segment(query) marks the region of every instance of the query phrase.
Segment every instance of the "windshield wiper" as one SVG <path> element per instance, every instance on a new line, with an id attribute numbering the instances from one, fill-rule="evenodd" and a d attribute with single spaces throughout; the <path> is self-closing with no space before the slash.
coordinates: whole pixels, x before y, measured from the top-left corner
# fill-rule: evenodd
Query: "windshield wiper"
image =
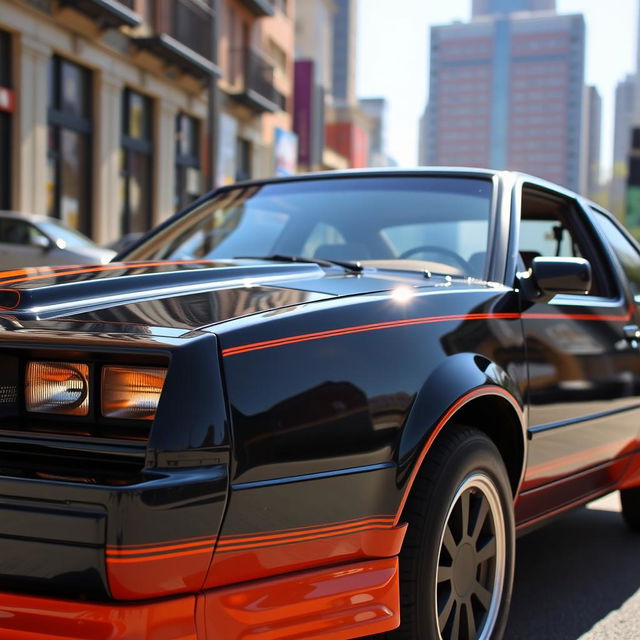
<path id="1" fill-rule="evenodd" d="M 339 266 L 353 273 L 360 273 L 363 269 L 362 265 L 358 262 L 353 262 L 338 260 L 331 260 L 320 258 L 308 258 L 304 257 L 279 254 L 273 254 L 265 256 L 235 256 L 234 259 L 250 259 L 299 263 L 311 263 L 326 267 L 333 266 Z"/>

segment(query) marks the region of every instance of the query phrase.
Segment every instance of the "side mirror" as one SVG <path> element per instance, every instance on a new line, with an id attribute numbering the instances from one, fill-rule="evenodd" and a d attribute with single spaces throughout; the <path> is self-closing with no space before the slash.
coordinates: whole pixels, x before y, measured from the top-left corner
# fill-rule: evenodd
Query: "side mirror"
<path id="1" fill-rule="evenodd" d="M 43 235 L 37 235 L 31 239 L 30 243 L 32 246 L 41 248 L 45 252 L 51 249 L 52 243 L 48 238 Z"/>
<path id="2" fill-rule="evenodd" d="M 558 294 L 586 295 L 590 290 L 592 281 L 592 272 L 590 264 L 585 258 L 537 257 L 532 260 L 530 271 L 520 278 L 521 289 L 527 298 L 535 302 L 546 302 Z"/>

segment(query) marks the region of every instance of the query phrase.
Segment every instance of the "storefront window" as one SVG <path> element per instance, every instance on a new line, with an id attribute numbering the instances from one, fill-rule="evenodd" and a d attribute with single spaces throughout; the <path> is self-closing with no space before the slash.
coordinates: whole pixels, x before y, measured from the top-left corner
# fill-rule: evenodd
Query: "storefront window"
<path id="1" fill-rule="evenodd" d="M 121 170 L 120 183 L 122 208 L 121 213 L 121 234 L 147 231 L 152 225 L 152 111 L 152 101 L 147 97 L 130 89 L 126 89 L 123 94 L 123 127 L 121 147 Z"/>
<path id="2" fill-rule="evenodd" d="M 8 33 L 0 31 L 0 209 L 9 209 L 11 203 L 10 190 L 11 176 L 10 172 L 11 166 L 11 114 L 14 102 L 11 87 L 11 39 Z"/>
<path id="3" fill-rule="evenodd" d="M 202 191 L 200 163 L 200 128 L 198 120 L 181 112 L 176 119 L 176 174 L 175 209 L 180 210 L 198 198 Z"/>
<path id="4" fill-rule="evenodd" d="M 90 71 L 61 57 L 56 56 L 51 59 L 49 71 L 49 86 L 47 192 L 48 214 L 89 235 L 91 231 L 89 190 L 91 177 L 90 138 L 91 130 Z"/>

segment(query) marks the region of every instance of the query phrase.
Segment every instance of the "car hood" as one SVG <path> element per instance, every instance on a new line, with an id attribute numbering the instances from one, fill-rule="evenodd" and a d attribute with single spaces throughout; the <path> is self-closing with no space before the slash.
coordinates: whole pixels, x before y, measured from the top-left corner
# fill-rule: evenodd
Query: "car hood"
<path id="1" fill-rule="evenodd" d="M 178 336 L 194 329 L 250 314 L 342 296 L 389 290 L 401 286 L 430 286 L 438 283 L 426 281 L 420 273 L 367 270 L 360 274 L 350 273 L 338 267 L 326 269 L 315 264 L 299 263 L 276 263 L 254 260 L 197 261 L 198 260 L 117 263 L 89 266 L 42 267 L 0 272 L 0 314 L 24 328 L 36 321 L 39 329 L 50 328 L 97 332 L 145 332 L 162 330 L 161 334 Z"/>

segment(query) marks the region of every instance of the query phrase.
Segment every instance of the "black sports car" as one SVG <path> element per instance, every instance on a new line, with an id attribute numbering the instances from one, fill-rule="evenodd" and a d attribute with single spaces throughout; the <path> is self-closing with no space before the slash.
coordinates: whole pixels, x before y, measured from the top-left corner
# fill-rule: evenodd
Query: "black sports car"
<path id="1" fill-rule="evenodd" d="M 110 265 L 23 269 L 0 272 L 0 634 L 1 638 L 150 638 L 203 640 L 348 639 L 374 634 L 421 640 L 484 640 L 500 638 L 506 624 L 512 583 L 515 534 L 563 511 L 619 488 L 627 525 L 640 531 L 640 358 L 639 354 L 640 250 L 609 214 L 573 193 L 525 175 L 477 170 L 431 170 L 335 173 L 247 183 L 217 190 L 148 235 Z"/>

